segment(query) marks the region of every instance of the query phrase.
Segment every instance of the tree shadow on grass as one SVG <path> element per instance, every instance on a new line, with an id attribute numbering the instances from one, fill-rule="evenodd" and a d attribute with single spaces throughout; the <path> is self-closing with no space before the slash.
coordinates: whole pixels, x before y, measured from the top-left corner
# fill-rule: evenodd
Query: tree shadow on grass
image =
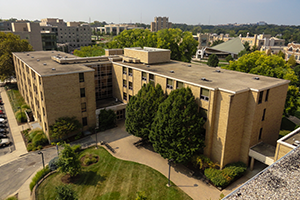
<path id="1" fill-rule="evenodd" d="M 105 176 L 102 176 L 93 171 L 82 171 L 80 175 L 80 179 L 73 184 L 82 185 L 97 185 L 99 183 L 105 182 L 106 178 Z"/>

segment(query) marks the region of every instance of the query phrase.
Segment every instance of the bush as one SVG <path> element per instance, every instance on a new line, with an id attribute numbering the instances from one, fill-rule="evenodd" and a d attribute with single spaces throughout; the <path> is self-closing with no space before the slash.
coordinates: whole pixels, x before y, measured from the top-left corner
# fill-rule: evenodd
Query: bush
<path id="1" fill-rule="evenodd" d="M 89 165 L 97 162 L 97 160 L 98 156 L 96 155 L 90 154 L 86 154 L 86 156 L 83 162 L 84 165 Z"/>
<path id="2" fill-rule="evenodd" d="M 45 168 L 37 172 L 35 176 L 33 177 L 31 182 L 29 186 L 31 191 L 32 191 L 35 185 L 46 175 L 50 172 L 49 166 L 46 166 Z"/>
<path id="3" fill-rule="evenodd" d="M 81 145 L 79 144 L 75 145 L 73 145 L 72 148 L 73 149 L 75 153 L 79 153 L 81 150 Z"/>
<path id="4" fill-rule="evenodd" d="M 247 168 L 247 166 L 242 162 L 235 162 L 237 163 L 232 163 L 225 166 L 223 170 L 219 170 L 210 168 L 209 169 L 205 169 L 204 173 L 207 178 L 217 187 L 221 187 L 223 188 L 226 186 L 236 178 L 237 178 L 243 175 L 245 172 Z"/>
<path id="5" fill-rule="evenodd" d="M 234 60 L 232 56 L 230 55 L 228 55 L 225 59 L 227 62 L 232 61 Z"/>
<path id="6" fill-rule="evenodd" d="M 223 187 L 227 186 L 230 182 L 230 180 L 226 179 L 223 175 L 221 170 L 210 168 L 206 168 L 208 169 L 205 169 L 204 173 L 207 178 L 217 187 Z"/>
<path id="7" fill-rule="evenodd" d="M 29 132 L 29 136 L 32 140 L 38 133 L 43 133 L 43 131 L 41 129 L 37 128 L 32 130 Z"/>
<path id="8" fill-rule="evenodd" d="M 207 168 L 218 168 L 219 166 L 219 164 L 213 162 L 207 157 L 203 155 L 197 155 L 199 156 L 195 156 L 192 158 L 192 162 L 194 166 L 195 167 L 199 167 L 200 170 L 203 170 Z"/>
<path id="9" fill-rule="evenodd" d="M 219 60 L 217 56 L 218 55 L 213 54 L 209 56 L 207 64 L 208 65 L 212 67 L 214 67 L 218 66 Z"/>
<path id="10" fill-rule="evenodd" d="M 55 157 L 49 161 L 49 167 L 51 171 L 53 171 L 57 169 L 58 169 L 58 157 Z"/>
<path id="11" fill-rule="evenodd" d="M 36 147 L 31 143 L 27 144 L 27 150 L 30 151 L 34 151 L 32 150 Z"/>
<path id="12" fill-rule="evenodd" d="M 48 140 L 45 134 L 43 132 L 41 133 L 36 134 L 32 140 L 32 144 L 36 147 L 41 145 L 42 146 L 46 144 L 47 144 Z"/>
<path id="13" fill-rule="evenodd" d="M 12 197 L 10 197 L 5 200 L 19 200 L 14 196 Z"/>
<path id="14" fill-rule="evenodd" d="M 44 146 L 41 145 L 37 146 L 37 150 L 41 150 L 43 147 Z"/>
<path id="15" fill-rule="evenodd" d="M 15 116 L 18 122 L 20 123 L 27 122 L 27 118 L 25 112 L 23 112 L 17 111 L 15 114 Z"/>
<path id="16" fill-rule="evenodd" d="M 56 200 L 76 200 L 78 199 L 77 195 L 74 190 L 73 190 L 71 185 L 61 185 L 63 186 L 58 186 L 55 188 L 56 196 Z"/>

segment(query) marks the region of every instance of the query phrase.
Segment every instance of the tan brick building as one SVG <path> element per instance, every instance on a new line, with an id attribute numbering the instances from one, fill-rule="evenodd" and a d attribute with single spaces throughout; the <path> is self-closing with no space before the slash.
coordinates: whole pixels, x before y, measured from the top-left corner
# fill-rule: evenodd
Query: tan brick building
<path id="1" fill-rule="evenodd" d="M 298 64 L 300 64 L 300 44 L 296 43 L 292 43 L 294 42 L 290 43 L 289 43 L 285 50 L 286 57 L 285 55 L 285 58 L 287 62 L 289 58 L 293 55 L 294 55 L 295 59 Z"/>
<path id="2" fill-rule="evenodd" d="M 115 56 L 123 53 L 121 50 L 106 50 L 106 56 L 89 58 L 75 58 L 75 56 L 65 58 L 66 54 L 56 55 L 60 52 L 30 52 L 28 57 L 26 53 L 14 53 L 14 58 L 18 83 L 21 92 L 27 102 L 32 106 L 36 116 L 40 119 L 45 131 L 48 126 L 54 123 L 54 119 L 65 115 L 75 116 L 80 120 L 87 116 L 88 126 L 95 126 L 95 109 L 97 114 L 99 105 L 102 99 L 113 97 L 123 102 L 119 108 L 115 106 L 114 110 L 118 111 L 124 108 L 131 97 L 138 93 L 144 83 L 153 82 L 161 85 L 166 94 L 177 88 L 190 87 L 199 106 L 199 110 L 207 121 L 205 125 L 206 133 L 205 154 L 215 161 L 219 162 L 222 167 L 231 162 L 242 161 L 248 164 L 249 158 L 249 149 L 254 145 L 263 142 L 275 146 L 279 131 L 289 81 L 285 80 L 256 75 L 209 67 L 205 65 L 191 64 L 170 60 L 170 51 L 165 49 L 147 48 L 125 48 L 124 55 Z M 82 112 L 81 105 L 86 101 L 87 113 Z M 85 97 L 80 97 L 80 88 L 85 88 Z M 84 73 L 84 83 L 79 82 L 80 73 Z M 32 74 L 36 75 L 36 80 L 32 80 Z M 41 76 L 41 85 L 38 81 Z M 42 113 L 45 108 L 45 117 Z"/>
<path id="3" fill-rule="evenodd" d="M 170 19 L 167 17 L 155 17 L 154 20 L 154 22 L 151 22 L 151 26 L 150 30 L 153 32 L 156 32 L 162 29 L 167 29 L 172 27 L 172 23 L 168 21 Z"/>

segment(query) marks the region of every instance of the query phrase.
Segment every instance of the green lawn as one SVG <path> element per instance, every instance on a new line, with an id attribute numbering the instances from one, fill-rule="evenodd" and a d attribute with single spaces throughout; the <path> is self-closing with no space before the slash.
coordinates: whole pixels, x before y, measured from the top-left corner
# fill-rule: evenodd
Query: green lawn
<path id="1" fill-rule="evenodd" d="M 99 162 L 93 165 L 87 167 L 83 167 L 83 172 L 78 181 L 72 185 L 74 189 L 78 194 L 80 199 L 93 200 L 91 199 L 104 200 L 128 199 L 135 200 L 137 191 L 144 191 L 148 199 L 154 199 L 187 200 L 192 199 L 182 191 L 182 190 L 175 186 L 169 188 L 165 186 L 169 180 L 159 172 L 147 166 L 132 162 L 120 160 L 112 156 L 104 149 L 100 148 L 101 149 L 88 149 L 81 153 L 81 157 L 87 153 L 93 153 L 99 155 Z M 61 181 L 63 174 L 59 173 L 55 173 L 46 179 L 39 187 L 37 194 L 38 200 L 47 199 L 55 199 L 55 187 L 63 184 Z"/>
<path id="2" fill-rule="evenodd" d="M 6 86 L 7 90 L 7 94 L 13 110 L 14 112 L 14 113 L 19 110 L 18 107 L 20 107 L 25 104 L 26 104 L 23 98 L 19 92 L 17 85 L 18 84 L 11 84 Z"/>

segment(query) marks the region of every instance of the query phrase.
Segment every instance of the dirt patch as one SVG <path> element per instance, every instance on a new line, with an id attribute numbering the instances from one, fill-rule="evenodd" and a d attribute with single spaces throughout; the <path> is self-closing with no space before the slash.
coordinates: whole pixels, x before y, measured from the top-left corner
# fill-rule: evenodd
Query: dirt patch
<path id="1" fill-rule="evenodd" d="M 99 161 L 99 156 L 98 156 L 94 154 L 88 154 L 84 155 L 84 156 L 80 158 L 81 164 L 83 166 L 89 166 L 95 164 Z M 88 159 L 94 159 L 95 157 L 96 161 L 95 162 L 87 163 L 84 162 L 86 158 L 87 159 L 90 158 Z"/>
<path id="2" fill-rule="evenodd" d="M 66 184 L 75 183 L 79 180 L 80 176 L 80 174 L 76 175 L 78 176 L 72 177 L 68 174 L 67 174 L 65 175 L 61 178 L 61 181 Z"/>

